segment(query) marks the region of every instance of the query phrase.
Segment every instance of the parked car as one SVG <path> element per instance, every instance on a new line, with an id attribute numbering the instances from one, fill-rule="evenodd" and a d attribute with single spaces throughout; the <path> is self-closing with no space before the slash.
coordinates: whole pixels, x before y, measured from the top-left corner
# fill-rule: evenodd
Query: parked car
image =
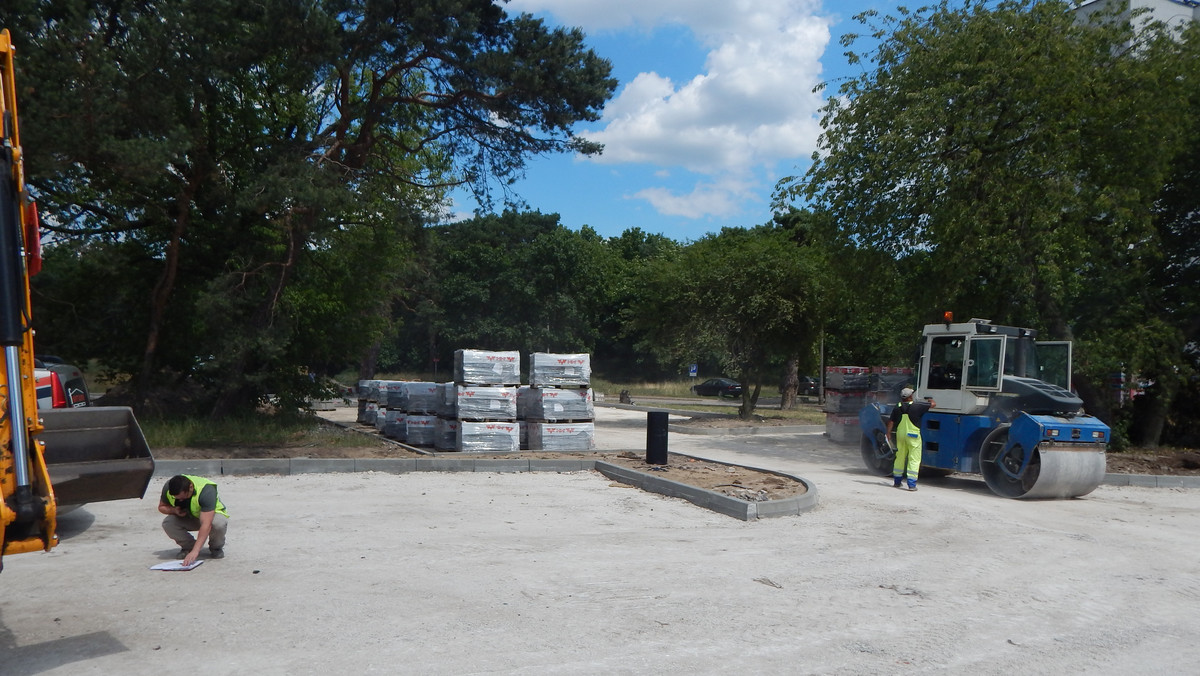
<path id="1" fill-rule="evenodd" d="M 51 361 L 40 359 L 35 360 L 35 379 L 37 391 L 38 408 L 68 408 L 89 406 L 91 402 L 86 382 L 81 371 L 76 367 L 58 360 Z"/>
<path id="2" fill-rule="evenodd" d="M 819 396 L 820 392 L 820 382 L 817 378 L 809 376 L 800 376 L 797 394 L 801 396 Z"/>
<path id="3" fill-rule="evenodd" d="M 742 395 L 742 385 L 734 380 L 726 378 L 712 378 L 691 388 L 692 392 L 700 396 L 739 397 Z"/>

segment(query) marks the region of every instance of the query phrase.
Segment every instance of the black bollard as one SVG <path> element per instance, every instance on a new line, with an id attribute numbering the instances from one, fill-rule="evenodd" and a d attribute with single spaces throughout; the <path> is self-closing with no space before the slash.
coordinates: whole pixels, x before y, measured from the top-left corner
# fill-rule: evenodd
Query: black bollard
<path id="1" fill-rule="evenodd" d="M 647 464 L 660 465 L 668 465 L 668 413 L 664 411 L 648 411 L 646 460 Z"/>

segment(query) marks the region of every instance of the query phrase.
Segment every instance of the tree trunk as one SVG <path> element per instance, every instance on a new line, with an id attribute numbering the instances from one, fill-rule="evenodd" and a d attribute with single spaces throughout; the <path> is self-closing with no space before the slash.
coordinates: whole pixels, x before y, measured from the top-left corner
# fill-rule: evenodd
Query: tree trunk
<path id="1" fill-rule="evenodd" d="M 269 283 L 267 296 L 260 304 L 248 322 L 253 332 L 267 332 L 272 326 L 284 291 L 299 257 L 299 252 L 306 241 L 306 235 L 316 214 L 312 209 L 298 209 L 286 215 L 283 224 L 287 239 L 287 250 L 284 261 L 279 264 L 279 273 Z M 217 396 L 211 415 L 215 420 L 247 408 L 251 401 L 263 393 L 248 385 L 240 376 L 247 372 L 253 346 L 240 351 L 231 373 L 235 374 Z M 302 225 L 297 226 L 291 218 L 298 214 L 303 217 Z"/>
<path id="2" fill-rule="evenodd" d="M 199 187 L 199 179 L 193 177 L 177 200 L 179 212 L 175 219 L 170 239 L 166 247 L 163 270 L 150 295 L 151 310 L 146 342 L 144 348 L 141 369 L 136 387 L 134 402 L 135 410 L 145 410 L 149 397 L 149 390 L 156 365 L 156 354 L 165 314 L 176 282 L 182 246 L 182 238 L 190 222 L 191 202 Z"/>
<path id="3" fill-rule="evenodd" d="M 799 382 L 798 369 L 798 357 L 794 356 L 787 360 L 785 376 L 780 388 L 781 397 L 780 410 L 793 410 L 797 407 Z"/>
<path id="4" fill-rule="evenodd" d="M 1175 391 L 1174 383 L 1168 380 L 1157 378 L 1154 385 L 1147 388 L 1144 393 L 1138 397 L 1133 407 L 1133 419 L 1130 426 L 1131 442 L 1136 446 L 1148 448 L 1156 448 L 1160 445 Z"/>

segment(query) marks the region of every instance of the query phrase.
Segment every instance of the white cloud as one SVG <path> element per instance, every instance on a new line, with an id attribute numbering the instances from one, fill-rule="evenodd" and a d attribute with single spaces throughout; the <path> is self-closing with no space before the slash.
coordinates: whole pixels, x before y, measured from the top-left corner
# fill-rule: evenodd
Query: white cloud
<path id="1" fill-rule="evenodd" d="M 818 0 L 513 0 L 505 6 L 511 11 L 548 12 L 564 24 L 581 26 L 585 31 L 624 29 L 652 30 L 658 26 L 685 25 L 707 52 L 703 71 L 680 83 L 658 74 L 651 65 L 621 88 L 605 110 L 597 129 L 583 133 L 590 139 L 605 144 L 605 153 L 592 161 L 609 164 L 644 163 L 660 167 L 681 168 L 719 180 L 770 171 L 776 162 L 809 157 L 820 132 L 818 113 L 823 98 L 811 91 L 821 78 L 820 59 L 830 41 L 830 17 L 821 15 Z M 691 195 L 672 195 L 662 188 L 648 188 L 637 193 L 664 213 L 696 213 L 703 207 L 683 204 L 691 200 L 709 205 L 703 215 L 720 214 L 737 193 L 725 193 L 723 200 L 699 185 Z"/>
<path id="2" fill-rule="evenodd" d="M 680 194 L 661 187 L 644 188 L 626 198 L 646 200 L 660 213 L 664 215 L 698 219 L 712 216 L 719 217 L 728 217 L 737 214 L 745 200 L 755 198 L 747 182 L 732 178 L 710 182 L 697 183 L 689 194 Z"/>

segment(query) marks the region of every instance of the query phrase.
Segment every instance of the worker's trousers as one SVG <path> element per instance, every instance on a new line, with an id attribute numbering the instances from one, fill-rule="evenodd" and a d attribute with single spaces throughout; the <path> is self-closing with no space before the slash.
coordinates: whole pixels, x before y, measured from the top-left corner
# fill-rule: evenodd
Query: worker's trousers
<path id="1" fill-rule="evenodd" d="M 919 433 L 914 437 L 902 431 L 898 431 L 896 435 L 897 446 L 893 470 L 893 480 L 898 484 L 907 474 L 907 482 L 910 487 L 915 486 L 921 464 L 922 448 L 922 440 Z"/>
<path id="2" fill-rule="evenodd" d="M 181 517 L 173 515 L 169 515 L 164 518 L 162 525 L 165 533 L 182 548 L 190 550 L 195 545 L 195 537 L 190 533 L 199 530 L 201 526 L 200 519 L 196 517 Z M 210 549 L 223 549 L 225 542 L 228 524 L 228 518 L 219 513 L 215 513 L 213 518 L 212 527 L 208 539 L 208 545 Z"/>

